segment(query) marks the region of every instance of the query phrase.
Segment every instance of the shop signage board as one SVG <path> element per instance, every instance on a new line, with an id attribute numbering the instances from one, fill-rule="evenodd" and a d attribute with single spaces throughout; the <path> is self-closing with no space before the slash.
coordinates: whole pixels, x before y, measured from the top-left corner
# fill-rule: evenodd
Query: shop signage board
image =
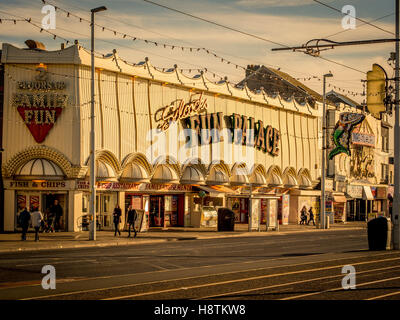
<path id="1" fill-rule="evenodd" d="M 68 101 L 69 97 L 65 92 L 66 86 L 65 82 L 50 81 L 46 65 L 40 64 L 37 68 L 38 73 L 33 80 L 23 81 L 17 81 L 17 91 L 12 98 L 12 105 L 17 111 L 37 143 L 42 143 L 60 116 L 64 108 L 68 107 Z"/>
<path id="2" fill-rule="evenodd" d="M 377 199 L 387 199 L 387 190 L 389 190 L 385 187 L 377 187 L 377 190 L 376 195 Z"/>
<path id="3" fill-rule="evenodd" d="M 9 189 L 30 189 L 37 190 L 58 189 L 62 190 L 65 189 L 69 189 L 70 187 L 70 181 L 41 181 L 43 180 L 25 181 L 13 180 L 11 181 L 6 181 L 5 186 Z"/>
<path id="4" fill-rule="evenodd" d="M 252 230 L 259 230 L 260 226 L 260 220 L 261 210 L 260 212 L 261 206 L 261 199 L 250 199 L 251 202 L 252 200 L 252 211 L 251 215 L 252 225 Z"/>
<path id="5" fill-rule="evenodd" d="M 364 146 L 373 147 L 375 146 L 375 136 L 372 134 L 357 132 L 353 132 L 352 135 L 352 144 L 355 145 L 360 145 Z"/>
<path id="6" fill-rule="evenodd" d="M 268 202 L 268 208 L 267 223 L 266 230 L 277 228 L 277 200 L 275 199 L 269 199 Z"/>
<path id="7" fill-rule="evenodd" d="M 290 195 L 288 194 L 284 194 L 286 195 L 282 195 L 282 224 L 285 225 L 289 224 L 289 213 Z"/>
<path id="8" fill-rule="evenodd" d="M 351 197 L 355 199 L 362 199 L 363 197 L 363 186 L 359 185 L 348 185 L 347 188 L 347 194 Z"/>
<path id="9" fill-rule="evenodd" d="M 191 192 L 193 187 L 189 185 L 177 184 L 157 184 L 145 183 L 137 184 L 133 183 L 113 182 L 96 182 L 96 190 L 109 190 L 134 191 L 143 192 L 141 191 L 158 192 L 176 191 L 185 192 Z M 89 189 L 89 181 L 83 180 L 79 180 L 75 183 L 77 183 L 77 189 L 85 189 L 83 190 Z"/>

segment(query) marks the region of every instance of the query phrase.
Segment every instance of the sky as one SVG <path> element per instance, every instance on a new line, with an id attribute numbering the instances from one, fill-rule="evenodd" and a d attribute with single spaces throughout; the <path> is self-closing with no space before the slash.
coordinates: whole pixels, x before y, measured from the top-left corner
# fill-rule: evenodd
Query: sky
<path id="1" fill-rule="evenodd" d="M 243 67 L 254 64 L 278 68 L 296 78 L 312 78 L 301 82 L 318 92 L 322 93 L 322 83 L 317 78 L 330 71 L 335 76 L 329 79 L 330 91 L 335 86 L 340 88 L 353 99 L 361 103 L 364 98 L 360 95 L 354 96 L 348 94 L 347 90 L 361 94 L 363 90 L 362 81 L 375 62 L 383 66 L 389 76 L 393 76 L 393 68 L 387 63 L 390 53 L 394 51 L 394 43 L 368 45 L 337 48 L 321 52 L 321 57 L 341 63 L 358 70 L 353 70 L 328 61 L 298 52 L 286 51 L 270 51 L 280 45 L 261 40 L 213 25 L 160 7 L 141 0 L 51 0 L 47 2 L 83 18 L 90 19 L 90 9 L 104 5 L 108 10 L 97 14 L 95 23 L 135 37 L 173 45 L 206 48 L 233 63 L 228 64 L 203 51 L 183 51 L 130 39 L 96 28 L 95 33 L 95 51 L 106 54 L 115 49 L 120 57 L 130 62 L 142 62 L 146 56 L 154 66 L 167 69 L 176 65 L 190 77 L 198 73 L 198 69 L 207 68 L 207 78 L 216 81 L 225 76 L 234 84 L 244 78 L 244 69 L 234 67 L 234 63 Z M 355 29 L 345 30 L 342 27 L 343 14 L 311 0 L 155 0 L 153 1 L 287 46 L 300 46 L 309 40 L 323 38 L 336 41 L 362 40 L 384 38 L 394 38 L 394 0 L 319 0 L 340 11 L 344 5 L 355 6 L 357 18 L 372 22 L 384 31 L 357 20 Z M 82 46 L 90 48 L 90 25 L 57 9 L 56 16 L 56 29 L 50 31 L 58 36 L 55 38 L 26 22 L 1 20 L 0 29 L 0 42 L 10 43 L 18 47 L 25 47 L 24 41 L 30 38 L 43 42 L 48 50 L 60 50 L 61 37 L 72 41 L 77 38 Z M 0 0 L 0 19 L 29 19 L 39 26 L 44 16 L 41 11 L 44 5 L 41 0 Z"/>

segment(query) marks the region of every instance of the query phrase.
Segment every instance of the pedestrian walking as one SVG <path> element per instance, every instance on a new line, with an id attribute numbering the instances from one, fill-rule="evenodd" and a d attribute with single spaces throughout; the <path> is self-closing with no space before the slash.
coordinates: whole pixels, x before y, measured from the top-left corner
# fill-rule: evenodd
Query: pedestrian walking
<path id="1" fill-rule="evenodd" d="M 300 224 L 301 224 L 305 225 L 307 221 L 307 210 L 305 206 L 303 206 L 302 210 L 301 208 L 301 213 L 300 217 L 301 219 Z"/>
<path id="2" fill-rule="evenodd" d="M 29 211 L 28 211 L 26 207 L 25 206 L 23 210 L 19 215 L 19 223 L 22 229 L 21 240 L 24 241 L 26 240 L 26 234 L 28 230 L 31 217 L 31 215 Z"/>
<path id="3" fill-rule="evenodd" d="M 133 206 L 129 206 L 128 211 L 127 217 L 128 231 L 128 238 L 130 237 L 131 233 L 131 226 L 134 232 L 134 239 L 137 235 L 137 232 L 135 228 L 135 222 L 137 218 L 137 214 L 136 210 L 131 207 Z"/>
<path id="4" fill-rule="evenodd" d="M 46 232 L 55 232 L 54 227 L 54 223 L 55 215 L 51 210 L 51 208 L 48 208 L 46 211 L 46 222 L 47 226 L 46 228 Z"/>
<path id="5" fill-rule="evenodd" d="M 115 227 L 115 232 L 114 236 L 116 236 L 118 231 L 118 234 L 121 235 L 121 233 L 119 229 L 119 225 L 121 221 L 121 218 L 122 212 L 118 204 L 117 204 L 113 212 L 113 220 Z"/>
<path id="6" fill-rule="evenodd" d="M 32 225 L 35 230 L 35 241 L 39 241 L 39 229 L 40 229 L 43 218 L 43 216 L 41 212 L 39 211 L 38 207 L 35 207 L 31 215 L 31 221 Z"/>
<path id="7" fill-rule="evenodd" d="M 61 218 L 63 215 L 63 210 L 57 199 L 55 199 L 54 202 L 55 203 L 51 206 L 50 211 L 51 212 L 53 217 L 54 217 L 54 230 L 57 232 L 59 232 L 61 228 Z"/>
<path id="8" fill-rule="evenodd" d="M 313 209 L 311 206 L 308 212 L 309 212 L 309 219 L 307 224 L 309 225 L 312 220 L 314 226 L 315 226 L 315 222 L 314 217 Z"/>

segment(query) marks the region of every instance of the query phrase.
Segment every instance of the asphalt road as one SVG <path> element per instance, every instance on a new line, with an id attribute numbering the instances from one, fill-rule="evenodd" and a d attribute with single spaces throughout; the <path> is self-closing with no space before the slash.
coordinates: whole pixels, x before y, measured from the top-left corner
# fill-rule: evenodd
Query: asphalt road
<path id="1" fill-rule="evenodd" d="M 341 299 L 400 299 L 400 253 L 396 251 L 368 251 L 366 230 L 322 231 L 260 237 L 243 237 L 202 240 L 191 240 L 117 247 L 70 249 L 60 249 L 49 251 L 10 253 L 0 255 L 0 299 L 143 299 L 147 300 L 172 299 L 210 299 L 214 300 L 267 299 L 299 300 L 306 299 L 330 300 Z M 43 275 L 41 271 L 44 265 L 53 265 L 56 270 L 56 289 L 44 290 L 41 285 Z M 343 290 L 342 285 L 342 269 L 343 265 L 352 265 L 356 271 L 356 289 Z"/>

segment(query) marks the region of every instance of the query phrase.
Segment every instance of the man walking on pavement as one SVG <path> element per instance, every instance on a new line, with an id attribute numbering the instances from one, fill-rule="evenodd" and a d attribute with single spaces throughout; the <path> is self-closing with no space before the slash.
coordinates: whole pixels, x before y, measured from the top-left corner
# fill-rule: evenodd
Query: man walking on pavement
<path id="1" fill-rule="evenodd" d="M 118 235 L 117 234 L 117 231 L 121 236 L 121 233 L 119 229 L 119 223 L 121 222 L 121 218 L 122 212 L 118 204 L 117 204 L 114 210 L 113 215 L 113 220 L 115 227 L 115 232 L 114 236 Z"/>
<path id="2" fill-rule="evenodd" d="M 55 231 L 58 232 L 60 231 L 60 221 L 63 214 L 63 210 L 57 199 L 56 200 L 55 198 L 54 203 L 51 208 L 51 213 L 55 219 L 54 222 Z"/>
<path id="3" fill-rule="evenodd" d="M 23 211 L 20 213 L 19 218 L 19 224 L 21 225 L 22 231 L 21 240 L 24 241 L 26 240 L 26 234 L 28 230 L 29 226 L 30 218 L 31 220 L 31 215 L 29 211 L 28 211 L 26 207 L 24 207 Z"/>
<path id="4" fill-rule="evenodd" d="M 133 206 L 129 206 L 128 211 L 127 219 L 128 227 L 128 238 L 130 237 L 131 231 L 131 226 L 134 232 L 134 238 L 137 236 L 137 232 L 135 228 L 135 222 L 137 218 L 137 214 L 136 210 L 131 207 Z"/>
<path id="5" fill-rule="evenodd" d="M 34 210 L 31 215 L 32 225 L 34 227 L 35 231 L 35 241 L 39 241 L 39 231 L 43 217 L 42 213 L 38 210 L 38 207 L 35 207 Z"/>

